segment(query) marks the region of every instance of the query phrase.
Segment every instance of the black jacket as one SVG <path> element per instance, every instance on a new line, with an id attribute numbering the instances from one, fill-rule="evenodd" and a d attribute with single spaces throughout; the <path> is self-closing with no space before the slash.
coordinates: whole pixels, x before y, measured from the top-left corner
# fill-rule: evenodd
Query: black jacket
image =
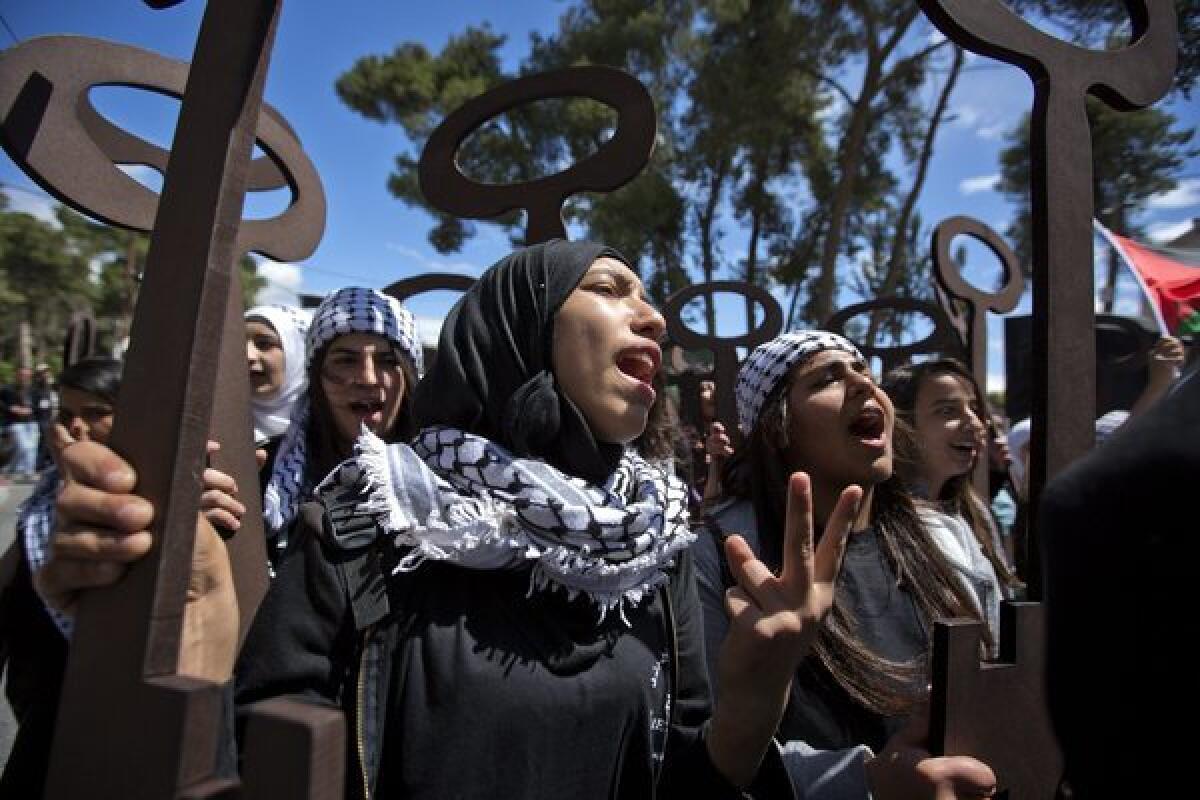
<path id="1" fill-rule="evenodd" d="M 704 661 L 701 615 L 689 556 L 684 556 L 668 587 L 636 607 L 597 623 L 597 610 L 560 592 L 530 592 L 528 571 L 477 571 L 433 562 L 390 578 L 395 562 L 378 542 L 352 552 L 333 546 L 332 527 L 319 503 L 304 505 L 269 593 L 252 628 L 237 671 L 238 705 L 288 693 L 344 708 L 348 722 L 347 797 L 413 798 L 476 797 L 562 798 L 741 797 L 711 765 L 703 739 L 710 708 Z M 790 797 L 791 790 L 774 749 L 753 791 L 759 797 Z M 374 523 L 339 519 L 339 526 Z"/>

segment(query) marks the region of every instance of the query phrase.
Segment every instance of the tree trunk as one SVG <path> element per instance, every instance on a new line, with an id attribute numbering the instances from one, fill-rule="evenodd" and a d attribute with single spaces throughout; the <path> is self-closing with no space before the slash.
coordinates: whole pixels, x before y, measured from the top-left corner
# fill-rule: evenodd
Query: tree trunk
<path id="1" fill-rule="evenodd" d="M 710 283 L 715 279 L 716 267 L 715 244 L 713 240 L 713 231 L 724 183 L 728 174 L 728 158 L 722 155 L 718 164 L 716 165 L 710 190 L 704 209 L 700 216 L 700 233 L 702 268 L 705 282 Z M 704 295 L 707 336 L 716 335 L 715 306 L 711 293 Z"/>
<path id="2" fill-rule="evenodd" d="M 867 61 L 860 91 L 852 107 L 848 130 L 839 147 L 837 185 L 830 203 L 829 223 L 819 264 L 819 273 L 812 300 L 812 311 L 815 324 L 822 325 L 833 314 L 837 285 L 836 274 L 846 221 L 855 192 L 867 133 L 872 121 L 873 103 L 885 83 L 884 65 L 916 17 L 919 10 L 915 7 L 900 20 L 882 45 L 874 37 L 876 18 L 870 7 L 855 7 L 862 18 Z"/>
<path id="3" fill-rule="evenodd" d="M 919 197 L 923 189 L 934 150 L 934 144 L 951 95 L 959 77 L 965 60 L 963 50 L 956 46 L 950 72 L 940 94 L 922 145 L 916 176 L 898 216 L 884 280 L 878 292 L 879 297 L 893 294 L 906 271 L 912 267 L 907 261 L 910 223 Z M 876 338 L 882 322 L 881 314 L 873 313 L 870 317 L 866 339 L 870 346 L 877 346 Z"/>

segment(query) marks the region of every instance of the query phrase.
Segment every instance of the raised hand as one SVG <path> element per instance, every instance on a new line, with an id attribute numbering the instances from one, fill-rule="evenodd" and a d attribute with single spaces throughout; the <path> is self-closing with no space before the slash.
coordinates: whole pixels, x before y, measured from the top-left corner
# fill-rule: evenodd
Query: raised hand
<path id="1" fill-rule="evenodd" d="M 51 538 L 50 559 L 34 576 L 35 587 L 49 605 L 71 614 L 82 591 L 118 583 L 131 565 L 151 551 L 153 540 L 149 529 L 155 513 L 149 502 L 133 493 L 138 479 L 131 466 L 104 445 L 87 441 L 71 444 L 59 453 L 63 484 L 56 506 L 56 528 Z M 236 599 L 228 557 L 223 542 L 202 513 L 197 517 L 197 529 L 187 596 L 179 673 L 219 681 L 228 680 L 236 653 L 238 621 Z"/>
<path id="2" fill-rule="evenodd" d="M 726 591 L 726 608 L 730 618 L 729 632 L 722 646 L 718 670 L 721 693 L 707 743 L 715 765 L 734 783 L 745 786 L 753 776 L 784 711 L 793 676 L 801 660 L 808 654 L 823 622 L 832 607 L 846 541 L 863 493 L 857 485 L 843 490 L 818 544 L 814 546 L 811 483 L 805 473 L 794 473 L 789 480 L 782 567 L 778 575 L 757 558 L 743 538 L 735 535 L 726 539 L 726 557 L 737 585 Z"/>
<path id="3" fill-rule="evenodd" d="M 707 468 L 707 474 L 703 499 L 707 502 L 715 500 L 720 494 L 721 489 L 720 480 L 721 473 L 724 462 L 733 452 L 732 443 L 722 423 L 715 421 L 710 424 L 704 445 Z"/>

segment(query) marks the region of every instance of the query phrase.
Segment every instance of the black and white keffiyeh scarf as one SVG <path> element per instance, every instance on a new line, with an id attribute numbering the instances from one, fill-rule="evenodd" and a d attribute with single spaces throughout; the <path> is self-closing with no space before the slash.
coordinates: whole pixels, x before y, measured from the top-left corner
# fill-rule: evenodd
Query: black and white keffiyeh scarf
<path id="1" fill-rule="evenodd" d="M 862 355 L 855 345 L 840 335 L 825 330 L 809 330 L 784 333 L 754 349 L 740 367 L 735 384 L 735 395 L 740 427 L 745 435 L 749 435 L 757 423 L 759 415 L 767 399 L 792 368 L 825 350 L 837 350 L 849 353 L 862 360 Z"/>
<path id="2" fill-rule="evenodd" d="M 396 546 L 406 550 L 396 571 L 412 571 L 429 559 L 481 570 L 531 568 L 530 591 L 558 587 L 573 597 L 584 594 L 597 608 L 601 617 L 613 610 L 623 614 L 625 603 L 636 605 L 669 579 L 666 571 L 695 538 L 688 530 L 686 487 L 677 478 L 627 448 L 617 468 L 601 487 L 570 476 L 539 459 L 518 458 L 488 439 L 450 427 L 430 427 L 420 432 L 413 445 L 385 445 L 379 438 L 365 431 L 356 447 L 357 457 L 332 472 L 316 491 L 327 506 L 350 503 L 374 517 Z M 343 541 L 344 546 L 363 544 Z"/>
<path id="3" fill-rule="evenodd" d="M 423 372 L 423 354 L 414 316 L 395 299 L 373 289 L 350 287 L 338 290 L 323 300 L 314 313 L 307 334 L 305 368 L 312 373 L 315 358 L 329 343 L 340 336 L 355 333 L 373 333 L 385 337 L 412 364 L 417 375 Z M 285 548 L 287 529 L 312 486 L 308 472 L 307 438 L 311 411 L 309 394 L 305 392 L 295 402 L 288 430 L 280 446 L 265 490 L 263 503 L 264 517 L 277 548 Z"/>

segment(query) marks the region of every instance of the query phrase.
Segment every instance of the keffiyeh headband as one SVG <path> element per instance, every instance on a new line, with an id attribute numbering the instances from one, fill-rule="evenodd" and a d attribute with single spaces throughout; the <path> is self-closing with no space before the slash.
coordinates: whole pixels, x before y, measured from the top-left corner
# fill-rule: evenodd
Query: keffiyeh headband
<path id="1" fill-rule="evenodd" d="M 335 523 L 335 536 L 342 547 L 360 547 L 367 542 L 353 540 L 361 525 L 339 533 L 338 519 L 347 514 L 370 514 L 405 553 L 396 571 L 409 571 L 432 559 L 480 570 L 531 568 L 531 589 L 562 587 L 570 597 L 585 595 L 603 614 L 638 602 L 669 579 L 666 570 L 694 539 L 687 526 L 687 488 L 675 477 L 627 447 L 617 468 L 601 487 L 568 475 L 541 460 L 518 458 L 486 438 L 447 426 L 423 429 L 412 447 L 400 444 L 388 446 L 371 433 L 360 437 L 356 458 L 333 471 L 317 491 Z"/>
<path id="2" fill-rule="evenodd" d="M 423 355 L 413 315 L 393 298 L 368 288 L 352 287 L 338 290 L 323 300 L 314 313 L 307 337 L 306 368 L 311 375 L 315 358 L 328 344 L 339 336 L 355 333 L 369 333 L 381 335 L 394 345 L 410 362 L 419 377 L 423 370 Z M 270 534 L 276 538 L 276 547 L 286 547 L 286 533 L 299 505 L 311 487 L 307 466 L 306 442 L 310 416 L 309 399 L 307 393 L 294 405 L 290 426 L 277 454 L 272 473 L 264 493 L 264 515 Z"/>
<path id="3" fill-rule="evenodd" d="M 739 370 L 735 386 L 735 393 L 740 427 L 747 436 L 753 430 L 766 399 L 795 365 L 825 350 L 841 350 L 862 359 L 861 353 L 851 342 L 839 335 L 828 331 L 811 330 L 781 334 L 752 351 Z"/>
<path id="4" fill-rule="evenodd" d="M 413 315 L 393 298 L 370 288 L 351 287 L 338 290 L 323 300 L 314 313 L 312 323 L 308 330 L 306 367 L 311 368 L 315 356 L 330 342 L 338 336 L 353 333 L 373 333 L 383 336 L 396 345 L 414 366 L 419 377 L 423 372 L 423 353 L 419 340 Z"/>

